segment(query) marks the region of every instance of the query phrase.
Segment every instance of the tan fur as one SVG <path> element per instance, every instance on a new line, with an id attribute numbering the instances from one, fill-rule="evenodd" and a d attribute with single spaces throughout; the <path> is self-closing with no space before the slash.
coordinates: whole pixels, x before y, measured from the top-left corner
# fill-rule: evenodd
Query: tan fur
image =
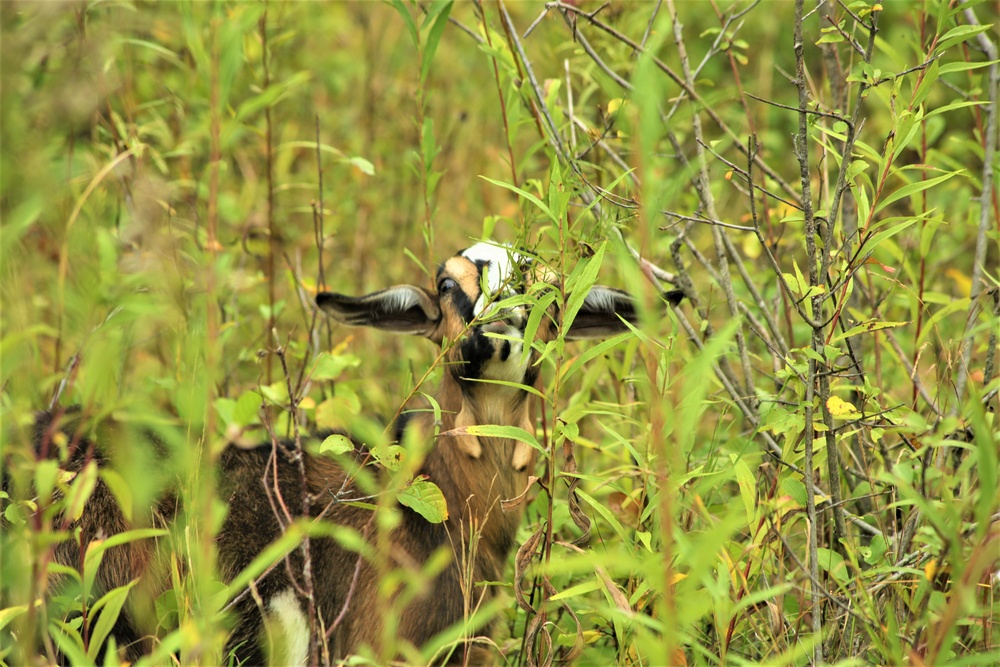
<path id="1" fill-rule="evenodd" d="M 444 275 L 452 277 L 466 294 L 472 295 L 480 293 L 480 281 L 478 269 L 474 263 L 463 257 L 459 256 L 448 259 L 445 263 L 445 268 Z M 461 325 L 461 321 L 455 321 L 450 324 Z"/>

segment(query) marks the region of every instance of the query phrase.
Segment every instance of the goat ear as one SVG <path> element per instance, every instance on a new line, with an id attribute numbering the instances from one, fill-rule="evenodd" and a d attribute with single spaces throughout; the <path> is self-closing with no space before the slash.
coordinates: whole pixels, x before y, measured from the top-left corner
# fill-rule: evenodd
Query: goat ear
<path id="1" fill-rule="evenodd" d="M 628 327 L 624 324 L 623 319 L 631 324 L 637 324 L 638 318 L 632 297 L 624 291 L 597 285 L 590 290 L 566 335 L 569 340 L 608 337 L 626 331 Z M 672 306 L 677 306 L 685 296 L 683 290 L 673 290 L 662 293 L 661 297 Z"/>
<path id="2" fill-rule="evenodd" d="M 430 336 L 437 328 L 441 315 L 437 299 L 424 289 L 409 285 L 399 285 L 361 297 L 352 297 L 336 293 L 322 292 L 317 295 L 316 302 L 320 309 L 340 323 L 351 326 L 367 326 L 394 332 Z"/>
<path id="3" fill-rule="evenodd" d="M 585 298 L 565 337 L 571 340 L 607 337 L 628 330 L 622 319 L 634 324 L 637 320 L 637 315 L 632 297 L 623 291 L 602 286 L 594 286 Z"/>

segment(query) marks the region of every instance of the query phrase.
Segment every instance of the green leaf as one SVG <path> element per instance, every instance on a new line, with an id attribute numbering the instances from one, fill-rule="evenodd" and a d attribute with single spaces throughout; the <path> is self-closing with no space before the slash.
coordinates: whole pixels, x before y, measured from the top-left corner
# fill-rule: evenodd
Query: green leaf
<path id="1" fill-rule="evenodd" d="M 215 400 L 214 405 L 215 409 L 224 425 L 229 425 L 233 423 L 233 414 L 236 405 L 236 401 L 229 398 L 220 397 Z"/>
<path id="2" fill-rule="evenodd" d="M 417 27 L 408 9 L 402 1 L 403 0 L 392 0 L 392 4 L 403 19 L 414 45 L 419 44 L 419 37 Z"/>
<path id="3" fill-rule="evenodd" d="M 991 518 L 1000 504 L 997 488 L 1000 483 L 1000 464 L 998 464 L 998 441 L 995 422 L 991 426 L 977 391 L 974 390 L 971 397 L 971 422 L 975 436 L 975 452 L 979 482 L 978 498 L 974 508 L 977 522 L 977 535 L 980 540 L 984 540 L 993 522 Z"/>
<path id="4" fill-rule="evenodd" d="M 176 661 L 177 657 L 180 653 L 181 648 L 187 627 L 185 626 L 174 631 L 159 639 L 155 642 L 155 646 L 152 652 L 141 660 L 135 663 L 136 667 L 144 667 L 147 665 L 159 665 L 166 664 Z"/>
<path id="5" fill-rule="evenodd" d="M 147 528 L 143 529 L 137 529 L 121 532 L 102 540 L 94 540 L 87 545 L 84 561 L 84 577 L 82 583 L 85 596 L 89 596 L 104 557 L 108 550 L 137 540 L 161 537 L 167 535 L 167 531 L 163 529 Z"/>
<path id="6" fill-rule="evenodd" d="M 627 545 L 630 541 L 627 532 L 611 511 L 606 505 L 598 501 L 584 491 L 578 488 L 576 491 L 579 497 L 586 501 L 596 512 L 598 512 L 616 532 L 623 543 Z"/>
<path id="7" fill-rule="evenodd" d="M 399 470 L 401 462 L 406 455 L 406 451 L 402 446 L 393 444 L 381 444 L 368 449 L 378 464 L 391 471 Z"/>
<path id="8" fill-rule="evenodd" d="M 49 635 L 68 660 L 68 664 L 78 667 L 89 667 L 96 663 L 83 651 L 83 641 L 78 631 L 68 624 L 58 621 L 52 621 L 49 625 Z"/>
<path id="9" fill-rule="evenodd" d="M 940 73 L 943 74 L 957 72 L 962 72 L 989 66 L 1000 61 L 974 61 L 970 62 L 960 61 L 958 62 L 948 63 L 940 66 Z M 974 104 L 989 104 L 985 101 L 979 101 Z M 935 61 L 935 64 L 939 61 Z"/>
<path id="10" fill-rule="evenodd" d="M 355 156 L 346 160 L 364 174 L 371 176 L 375 174 L 375 169 L 373 164 L 368 160 L 359 156 Z"/>
<path id="11" fill-rule="evenodd" d="M 735 455 L 731 455 L 737 481 L 747 516 L 747 526 L 753 531 L 756 509 L 756 480 L 752 472 L 746 462 L 738 458 Z"/>
<path id="12" fill-rule="evenodd" d="M 935 60 L 926 70 L 919 84 L 913 94 L 911 101 L 911 108 L 917 108 L 926 98 L 939 78 L 940 73 L 939 60 Z"/>
<path id="13" fill-rule="evenodd" d="M 930 179 L 918 181 L 901 187 L 885 198 L 879 201 L 875 208 L 875 213 L 878 213 L 893 203 L 905 197 L 911 196 L 933 187 L 950 179 L 961 172 L 950 172 L 938 177 Z"/>
<path id="14" fill-rule="evenodd" d="M 588 346 L 583 353 L 573 361 L 563 375 L 563 380 L 570 378 L 578 371 L 592 360 L 602 355 L 607 351 L 615 347 L 629 338 L 633 335 L 631 332 L 626 332 L 607 339 L 595 345 Z"/>
<path id="15" fill-rule="evenodd" d="M 870 545 L 870 551 L 864 560 L 872 565 L 876 565 L 880 563 L 888 550 L 888 545 L 884 535 L 875 535 L 872 539 Z"/>
<path id="16" fill-rule="evenodd" d="M 58 461 L 50 459 L 46 459 L 39 462 L 35 467 L 34 476 L 35 489 L 40 499 L 48 499 L 52 495 L 59 473 Z"/>
<path id="17" fill-rule="evenodd" d="M 797 290 L 799 294 L 804 296 L 808 293 L 809 285 L 796 261 L 793 261 L 793 268 L 795 272 L 795 277 L 797 286 Z M 809 261 L 813 261 L 810 257 Z"/>
<path id="18" fill-rule="evenodd" d="M 553 304 L 557 297 L 557 292 L 553 290 L 549 290 L 538 298 L 536 302 L 531 305 L 528 319 L 523 336 L 524 341 L 522 353 L 526 359 L 530 354 L 531 350 L 530 346 L 534 339 L 543 317 L 548 317 L 549 307 Z"/>
<path id="19" fill-rule="evenodd" d="M 983 106 L 988 104 L 988 101 L 974 100 L 962 100 L 935 108 L 925 115 L 925 119 L 946 113 L 951 111 L 970 107 Z"/>
<path id="20" fill-rule="evenodd" d="M 519 390 L 524 391 L 545 400 L 545 395 L 535 387 L 516 382 L 482 378 L 465 378 L 464 381 L 469 382 L 476 382 L 480 383 L 506 387 Z M 488 333 L 486 337 L 492 337 Z"/>
<path id="21" fill-rule="evenodd" d="M 233 423 L 241 427 L 245 427 L 259 422 L 259 411 L 263 403 L 263 399 L 261 395 L 255 391 L 247 391 L 240 395 L 235 404 L 231 415 Z"/>
<path id="22" fill-rule="evenodd" d="M 421 147 L 421 153 L 423 160 L 424 168 L 428 170 L 428 176 L 430 176 L 430 169 L 434 159 L 440 152 L 441 148 L 435 143 L 434 125 L 433 118 L 429 116 L 424 119 L 421 129 L 420 139 Z M 427 187 L 430 191 L 430 186 Z"/>
<path id="23" fill-rule="evenodd" d="M 107 640 L 105 653 L 103 667 L 120 667 L 120 662 L 118 656 L 118 648 L 116 640 L 114 636 L 110 636 Z"/>
<path id="24" fill-rule="evenodd" d="M 332 431 L 340 429 L 347 429 L 350 425 L 351 418 L 360 413 L 360 402 L 356 395 L 338 395 L 324 401 L 317 406 L 315 414 L 316 424 L 320 430 Z"/>
<path id="25" fill-rule="evenodd" d="M 828 573 L 841 583 L 845 583 L 850 579 L 850 575 L 843 557 L 831 549 L 823 548 L 817 548 L 817 563 L 819 567 Z"/>
<path id="26" fill-rule="evenodd" d="M 733 613 L 743 609 L 750 608 L 764 601 L 773 599 L 788 592 L 795 587 L 791 582 L 781 584 L 762 590 L 756 590 L 745 597 L 741 598 L 737 604 L 732 609 Z"/>
<path id="27" fill-rule="evenodd" d="M 438 46 L 445 27 L 448 21 L 448 17 L 452 7 L 452 0 L 435 3 L 428 13 L 426 21 L 433 21 L 428 33 L 422 54 L 420 80 L 422 85 L 426 80 L 432 60 Z"/>
<path id="28" fill-rule="evenodd" d="M 978 25 L 968 25 L 967 24 L 957 26 L 946 33 L 939 39 L 937 46 L 937 52 L 942 53 L 952 46 L 965 41 L 975 36 L 988 31 L 992 28 L 992 24 Z"/>
<path id="29" fill-rule="evenodd" d="M 277 82 L 273 82 L 261 93 L 252 97 L 241 104 L 236 110 L 236 120 L 243 121 L 248 120 L 260 111 L 268 107 L 272 107 L 288 96 L 292 89 L 308 81 L 312 75 L 308 72 L 297 72 L 291 76 Z"/>
<path id="30" fill-rule="evenodd" d="M 215 5 L 213 9 L 218 20 L 212 32 L 218 37 L 218 52 L 213 56 L 218 59 L 220 102 L 224 109 L 230 102 L 230 93 L 238 76 L 247 63 L 247 59 L 244 44 L 244 35 L 249 31 L 256 32 L 256 27 L 262 12 L 263 5 L 256 6 L 247 4 L 233 6 L 232 10 L 223 10 L 221 5 Z M 204 24 L 195 29 L 204 29 Z M 206 60 L 206 69 L 201 71 L 208 72 Z"/>
<path id="31" fill-rule="evenodd" d="M 838 32 L 828 32 L 822 35 L 816 43 L 817 45 L 829 43 L 840 43 L 844 42 L 843 36 Z"/>
<path id="32" fill-rule="evenodd" d="M 424 477 L 419 477 L 397 494 L 397 500 L 403 505 L 415 511 L 430 523 L 441 523 L 449 518 L 447 503 L 442 492 L 438 486 Z"/>
<path id="33" fill-rule="evenodd" d="M 324 352 L 316 358 L 310 378 L 315 381 L 332 380 L 338 379 L 346 369 L 358 367 L 361 362 L 360 358 L 352 354 L 340 354 L 336 355 Z"/>
<path id="34" fill-rule="evenodd" d="M 90 610 L 92 614 L 100 612 L 96 623 L 92 628 L 87 656 L 91 660 L 96 660 L 99 651 L 116 623 L 129 592 L 138 581 L 137 579 L 128 584 L 113 589 L 99 599 Z"/>
<path id="35" fill-rule="evenodd" d="M 464 435 L 464 434 L 487 437 L 506 438 L 527 443 L 539 451 L 544 452 L 542 446 L 534 436 L 524 429 L 516 426 L 492 425 L 475 425 L 460 429 L 455 429 L 442 434 L 443 435 Z"/>
<path id="36" fill-rule="evenodd" d="M 601 589 L 602 587 L 601 583 L 596 580 L 591 580 L 570 587 L 550 597 L 549 600 L 554 601 L 572 598 Z"/>
<path id="37" fill-rule="evenodd" d="M 345 454 L 354 450 L 354 445 L 349 438 L 340 434 L 335 434 L 326 438 L 320 445 L 319 450 L 320 454 L 329 453 L 335 456 Z"/>
<path id="38" fill-rule="evenodd" d="M 869 190 L 864 183 L 856 183 L 853 189 L 858 210 L 858 220 L 863 223 L 867 223 L 869 219 L 871 211 L 871 207 L 869 195 Z"/>
<path id="39" fill-rule="evenodd" d="M 29 605 L 25 604 L 3 609 L 0 609 L 0 631 L 2 629 L 18 617 L 26 613 Z M 40 600 L 36 603 L 40 605 Z"/>
<path id="40" fill-rule="evenodd" d="M 166 61 L 182 70 L 186 69 L 186 65 L 176 54 L 173 50 L 150 41 L 134 38 L 121 38 L 117 41 L 121 44 L 126 44 L 145 49 L 162 58 Z"/>
<path id="41" fill-rule="evenodd" d="M 559 220 L 553 213 L 550 208 L 535 195 L 522 189 L 507 183 L 484 176 L 480 175 L 480 178 L 490 183 L 511 191 L 528 200 L 534 204 L 553 222 L 558 224 Z"/>
<path id="42" fill-rule="evenodd" d="M 570 422 L 565 424 L 561 423 L 557 423 L 556 428 L 556 434 L 560 435 L 571 442 L 576 442 L 579 438 L 579 424 Z"/>
<path id="43" fill-rule="evenodd" d="M 45 199 L 40 193 L 34 193 L 11 209 L 9 213 L 5 212 L 4 231 L 0 238 L 0 256 L 7 257 L 8 252 L 14 249 L 16 243 L 34 224 L 45 209 Z M 24 193 L 19 196 L 25 197 L 28 193 Z"/>
<path id="44" fill-rule="evenodd" d="M 287 405 L 289 400 L 287 384 L 283 381 L 278 381 L 268 385 L 262 385 L 260 389 L 262 396 L 272 403 L 283 407 Z"/>
<path id="45" fill-rule="evenodd" d="M 833 338 L 830 343 L 835 343 L 847 338 L 884 329 L 893 328 L 908 325 L 909 321 L 897 322 L 871 320 L 855 326 L 843 333 Z"/>
<path id="46" fill-rule="evenodd" d="M 927 219 L 920 233 L 920 257 L 927 257 L 930 252 L 931 243 L 939 227 L 944 221 L 943 217 L 939 216 Z"/>
<path id="47" fill-rule="evenodd" d="M 77 475 L 73 481 L 66 500 L 67 515 L 75 521 L 79 520 L 83 512 L 87 502 L 90 498 L 96 485 L 98 474 L 96 462 L 91 460 Z"/>
<path id="48" fill-rule="evenodd" d="M 845 176 L 847 182 L 853 184 L 858 175 L 866 171 L 869 165 L 865 160 L 859 159 L 853 159 L 847 169 Z"/>
<path id="49" fill-rule="evenodd" d="M 807 503 L 807 493 L 804 483 L 796 479 L 788 477 L 782 480 L 780 484 L 780 489 L 783 494 L 788 496 L 802 508 L 806 507 Z"/>
<path id="50" fill-rule="evenodd" d="M 889 228 L 872 235 L 866 239 L 863 245 L 869 252 L 878 247 L 881 243 L 911 226 L 921 219 L 917 216 L 913 216 L 905 219 L 900 223 Z"/>
<path id="51" fill-rule="evenodd" d="M 131 487 L 122 475 L 117 471 L 111 468 L 100 468 L 99 475 L 111 491 L 120 509 L 127 520 L 131 522 L 133 515 L 133 499 Z"/>
<path id="52" fill-rule="evenodd" d="M 569 331 L 576 316 L 595 283 L 602 263 L 606 248 L 606 243 L 601 243 L 593 256 L 582 259 L 574 268 L 566 282 L 566 290 L 569 294 L 561 328 L 562 332 Z"/>
<path id="53" fill-rule="evenodd" d="M 892 149 L 892 156 L 894 160 L 908 147 L 913 140 L 917 132 L 923 125 L 924 116 L 922 112 L 912 113 L 908 111 L 903 111 L 898 118 L 898 126 L 896 130 L 896 139 Z"/>

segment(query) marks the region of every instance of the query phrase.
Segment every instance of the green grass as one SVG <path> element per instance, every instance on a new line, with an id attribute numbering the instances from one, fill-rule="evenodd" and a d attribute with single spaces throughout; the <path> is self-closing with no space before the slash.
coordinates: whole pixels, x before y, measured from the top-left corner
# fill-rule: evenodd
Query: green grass
<path id="1" fill-rule="evenodd" d="M 980 30 L 948 3 L 884 3 L 866 64 L 869 35 L 841 6 L 809 15 L 803 24 L 808 113 L 800 133 L 792 3 L 678 3 L 684 50 L 675 38 L 670 4 L 615 2 L 589 19 L 600 3 L 565 3 L 525 35 L 544 3 L 508 3 L 515 31 L 506 32 L 497 3 L 483 3 L 488 32 L 471 4 L 93 2 L 69 5 L 4 2 L 0 85 L 2 457 L 9 487 L 0 542 L 0 660 L 11 665 L 51 658 L 55 647 L 84 665 L 102 629 L 63 618 L 98 601 L 67 593 L 33 607 L 54 573 L 53 545 L 73 539 L 60 517 L 87 497 L 97 471 L 68 480 L 31 451 L 34 414 L 52 404 L 81 407 L 82 434 L 100 439 L 116 465 L 100 476 L 142 529 L 149 529 L 146 508 L 174 488 L 185 510 L 166 538 L 172 587 L 149 611 L 159 624 L 155 663 L 223 663 L 226 591 L 214 569 L 213 539 L 226 508 L 215 489 L 212 462 L 234 433 L 263 440 L 258 403 L 280 433 L 290 426 L 281 349 L 308 428 L 343 425 L 374 439 L 408 396 L 436 384 L 435 351 L 423 342 L 314 321 L 311 297 L 320 286 L 357 295 L 403 281 L 429 285 L 438 262 L 483 236 L 526 245 L 572 283 L 598 280 L 629 289 L 642 303 L 643 327 L 606 348 L 559 341 L 544 350 L 544 416 L 533 435 L 545 450 L 520 532 L 522 579 L 509 566 L 496 641 L 507 664 L 777 664 L 988 664 L 1000 661 L 998 638 L 997 349 L 1000 242 L 996 153 L 985 140 L 997 103 L 988 53 L 1000 40 L 996 24 Z M 685 287 L 688 298 L 675 312 L 657 299 L 658 290 Z M 746 177 L 749 136 L 760 159 L 750 174 L 759 191 L 751 206 Z M 980 22 L 997 24 L 995 6 L 971 2 Z M 309 385 L 298 381 L 321 353 L 324 371 Z M 718 227 L 666 215 L 662 211 L 739 226 Z M 850 11 L 870 23 L 872 7 L 854 2 Z M 162 443 L 163 458 L 144 445 L 150 432 Z M 415 664 L 432 652 L 399 648 Z M 269 558 L 303 538 L 293 531 Z M 636 263 L 622 239 L 657 268 Z M 845 140 L 854 142 L 839 185 Z M 808 158 L 807 178 L 801 176 L 796 148 Z M 118 601 L 114 592 L 103 604 L 109 620 Z M 995 182 L 982 212 L 984 177 Z M 798 210 L 808 185 L 812 211 Z M 659 268 L 675 281 L 650 280 Z"/>

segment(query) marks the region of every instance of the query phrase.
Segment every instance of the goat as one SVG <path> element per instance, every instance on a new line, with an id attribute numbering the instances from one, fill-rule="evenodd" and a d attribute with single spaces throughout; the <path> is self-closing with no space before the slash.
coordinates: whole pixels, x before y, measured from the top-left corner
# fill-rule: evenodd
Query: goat
<path id="1" fill-rule="evenodd" d="M 499 581 L 516 538 L 521 510 L 503 511 L 499 501 L 523 494 L 535 459 L 534 448 L 518 440 L 469 434 L 469 426 L 508 425 L 535 431 L 529 390 L 540 385 L 535 351 L 522 349 L 528 314 L 522 306 L 499 310 L 494 305 L 524 280 L 546 279 L 511 249 L 480 242 L 445 261 L 438 271 L 435 291 L 403 284 L 355 298 L 325 291 L 316 296 L 316 306 L 338 323 L 422 336 L 445 347 L 446 368 L 436 397 L 441 423 L 434 425 L 434 412 L 416 413 L 404 428 L 417 430 L 418 437 L 433 438 L 419 471 L 440 488 L 450 509 L 445 523 L 432 524 L 407 507 L 399 507 L 401 519 L 388 536 L 390 564 L 423 564 L 441 547 L 457 549 L 460 542 L 478 534 L 477 547 L 464 556 L 456 554 L 425 593 L 402 605 L 395 634 L 416 647 L 467 618 L 464 564 L 474 582 Z M 302 469 L 311 499 L 328 499 L 352 484 L 344 468 L 331 458 L 302 451 L 302 461 L 280 447 L 264 446 L 249 448 L 230 446 L 219 457 L 220 492 L 230 508 L 217 538 L 220 573 L 229 582 L 281 535 L 283 528 L 264 486 L 277 490 L 290 511 L 303 507 Z M 318 643 L 321 651 L 335 659 L 354 654 L 366 646 L 378 652 L 383 629 L 378 613 L 379 575 L 374 565 L 329 537 L 310 541 L 311 574 L 316 615 L 328 629 L 339 614 L 340 622 Z M 286 636 L 286 663 L 306 664 L 310 648 L 306 610 L 295 585 L 303 578 L 303 556 L 294 550 L 286 567 L 274 567 L 254 585 L 254 594 L 238 597 L 233 607 L 237 620 L 226 647 L 240 664 L 263 664 L 268 656 L 262 643 L 266 620 L 275 618 Z M 631 298 L 621 290 L 594 286 L 564 336 L 568 339 L 601 337 L 624 331 L 637 317 Z M 312 514 L 373 539 L 371 510 L 356 504 L 314 502 Z M 484 663 L 490 659 L 485 649 L 469 646 L 442 658 L 448 662 Z M 558 308 L 552 305 L 535 337 L 550 341 L 557 332 Z M 494 596 L 491 586 L 480 589 L 484 600 Z M 121 580 L 101 572 L 98 579 Z"/>
<path id="2" fill-rule="evenodd" d="M 430 524 L 407 507 L 401 508 L 402 520 L 391 536 L 391 559 L 398 564 L 424 562 L 437 549 L 478 531 L 479 541 L 471 559 L 472 581 L 498 581 L 515 540 L 521 512 L 502 512 L 499 502 L 524 492 L 535 451 L 524 442 L 466 434 L 470 426 L 493 424 L 518 426 L 533 433 L 532 403 L 527 389 L 487 382 L 495 380 L 536 388 L 540 382 L 533 352 L 521 350 L 527 315 L 521 308 L 509 309 L 492 319 L 489 306 L 513 288 L 519 256 L 506 248 L 480 242 L 451 258 L 439 267 L 435 292 L 411 285 L 400 285 L 357 298 L 331 293 L 318 294 L 316 304 L 337 322 L 426 337 L 434 343 L 451 342 L 445 358 L 446 368 L 436 398 L 441 414 L 440 435 L 429 450 L 419 472 L 438 485 L 446 499 L 450 515 L 444 524 Z M 378 582 L 374 566 L 362 560 L 355 576 L 359 556 L 329 539 L 312 543 L 312 563 L 317 611 L 329 623 L 347 602 L 351 611 L 331 635 L 328 648 L 331 656 L 348 656 L 364 646 L 378 646 L 381 628 L 375 605 Z M 259 488 L 268 460 L 268 451 L 230 448 L 222 457 L 223 478 L 232 480 L 230 512 L 218 540 L 223 576 L 233 577 L 281 533 L 268 501 L 260 494 L 248 493 L 246 488 Z M 401 613 L 397 635 L 417 646 L 464 619 L 461 560 L 457 555 L 430 588 L 434 594 L 411 601 Z M 636 321 L 631 297 L 618 290 L 595 286 L 586 298 L 565 338 L 591 338 L 626 331 L 625 321 Z M 283 628 L 305 628 L 307 624 L 287 571 L 277 569 L 257 588 L 267 610 L 279 616 Z M 230 642 L 240 659 L 250 663 L 262 661 L 258 640 L 264 619 L 256 602 L 247 598 L 240 610 L 240 620 Z M 345 472 L 330 459 L 307 455 L 309 491 L 317 498 L 342 488 Z M 300 507 L 301 493 L 298 469 L 289 461 L 281 461 L 278 471 L 279 487 L 289 507 Z M 326 516 L 335 523 L 362 530 L 368 525 L 371 511 L 346 504 L 333 506 Z M 433 413 L 422 412 L 407 427 L 432 432 Z M 551 317 L 536 335 L 543 340 L 556 334 L 556 320 Z M 308 640 L 295 641 L 293 661 L 304 663 Z M 486 656 L 472 652 L 469 662 L 483 662 Z"/>

